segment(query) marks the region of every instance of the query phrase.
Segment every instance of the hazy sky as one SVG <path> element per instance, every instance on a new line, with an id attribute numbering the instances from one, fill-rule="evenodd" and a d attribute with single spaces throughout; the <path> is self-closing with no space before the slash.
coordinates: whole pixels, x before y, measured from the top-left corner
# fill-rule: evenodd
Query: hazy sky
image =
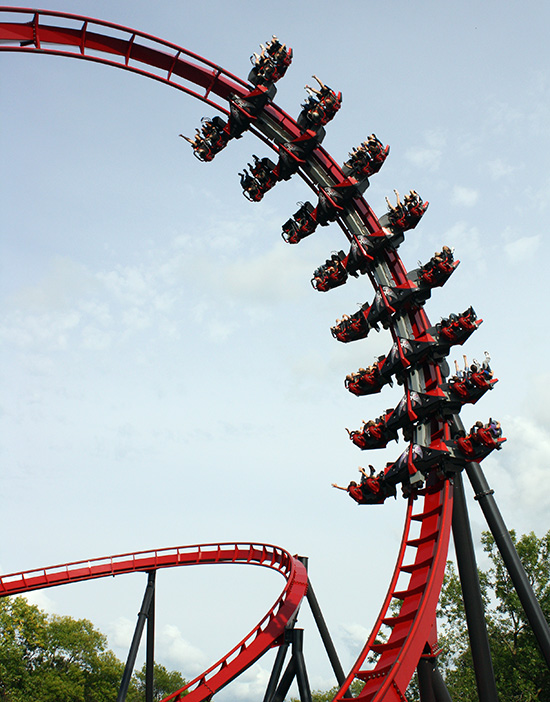
<path id="1" fill-rule="evenodd" d="M 328 293 L 315 293 L 309 283 L 313 269 L 346 243 L 337 224 L 322 229 L 296 247 L 283 244 L 280 226 L 310 194 L 299 178 L 279 185 L 258 205 L 243 198 L 237 175 L 253 154 L 267 155 L 267 148 L 248 134 L 232 144 L 210 164 L 199 163 L 178 133 L 191 134 L 210 108 L 160 83 L 100 65 L 60 58 L 2 53 L 1 62 L 2 358 L 0 527 L 4 534 L 0 570 L 4 573 L 116 553 L 212 541 L 265 541 L 310 558 L 310 576 L 345 668 L 350 667 L 381 606 L 399 545 L 405 506 L 403 499 L 381 507 L 359 507 L 330 485 L 357 477 L 357 466 L 394 460 L 405 445 L 363 454 L 347 439 L 345 427 L 354 428 L 400 401 L 400 387 L 369 398 L 355 398 L 342 388 L 345 375 L 391 348 L 388 331 L 345 346 L 332 339 L 329 329 L 337 317 L 374 297 L 366 277 Z M 550 216 L 550 80 L 547 33 L 550 11 L 546 2 L 350 2 L 172 2 L 61 0 L 48 7 L 121 24 L 181 45 L 246 78 L 251 54 L 274 33 L 293 48 L 295 60 L 278 87 L 277 104 L 296 116 L 313 73 L 343 94 L 343 107 L 328 128 L 324 146 L 339 162 L 372 131 L 391 146 L 390 156 L 365 196 L 379 216 L 385 212 L 384 195 L 413 188 L 431 204 L 420 226 L 408 235 L 399 252 L 409 270 L 448 243 L 462 263 L 444 289 L 435 292 L 425 308 L 431 320 L 472 305 L 485 322 L 463 348 L 470 358 L 490 351 L 499 385 L 476 406 L 463 410 L 464 423 L 498 416 L 509 442 L 483 464 L 507 524 L 520 532 L 548 530 L 550 429 L 548 351 L 548 223 Z M 191 677 L 235 644 L 268 610 L 284 583 L 277 575 L 257 569 L 194 569 L 162 572 L 158 578 L 157 660 Z M 51 611 L 90 619 L 106 633 L 116 654 L 124 659 L 146 581 L 141 575 L 44 591 L 32 599 Z M 313 687 L 328 687 L 334 681 L 304 606 L 305 654 Z M 262 694 L 272 661 L 266 657 L 231 688 L 231 699 L 253 700 Z M 469 500 L 476 539 L 484 525 L 477 504 Z"/>

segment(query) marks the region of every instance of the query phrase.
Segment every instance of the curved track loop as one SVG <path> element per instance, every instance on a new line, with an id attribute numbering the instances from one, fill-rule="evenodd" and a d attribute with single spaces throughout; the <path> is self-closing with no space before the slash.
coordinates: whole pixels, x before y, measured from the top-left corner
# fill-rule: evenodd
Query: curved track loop
<path id="1" fill-rule="evenodd" d="M 341 697 L 353 679 L 359 677 L 367 681 L 360 699 L 382 701 L 405 700 L 404 692 L 427 642 L 435 639 L 435 610 L 443 578 L 451 524 L 452 494 L 448 480 L 431 486 L 421 494 L 422 504 L 414 513 L 413 502 L 409 502 L 403 537 L 394 574 L 382 610 L 371 635 L 337 698 Z M 225 100 L 229 94 L 246 95 L 251 88 L 247 83 L 216 65 L 181 47 L 134 30 L 85 17 L 60 13 L 2 6 L 0 11 L 14 22 L 0 22 L 0 50 L 30 53 L 48 53 L 98 62 L 138 73 L 185 92 L 228 115 L 227 106 L 214 102 L 213 95 Z M 237 657 L 229 663 L 228 657 L 206 672 L 189 700 L 202 699 L 225 684 L 241 670 L 251 664 L 255 641 L 248 638 L 232 650 Z M 249 130 L 278 152 L 279 145 L 302 134 L 297 122 L 270 101 Z M 357 196 L 345 214 L 337 220 L 346 237 L 365 253 L 358 237 L 381 233 L 382 228 L 375 214 L 363 197 Z M 318 146 L 299 174 L 315 192 L 319 187 L 340 184 L 346 179 L 339 166 L 323 148 Z M 389 247 L 372 263 L 368 275 L 376 291 L 383 285 L 399 285 L 407 282 L 407 271 L 395 250 Z M 421 339 L 432 325 L 421 307 L 392 319 L 391 331 L 393 338 Z M 435 390 L 444 380 L 439 363 L 428 360 L 411 370 L 407 383 L 408 390 L 422 393 Z M 450 438 L 448 423 L 435 419 L 415 427 L 413 441 L 424 446 L 442 448 L 441 442 Z M 363 670 L 363 664 L 369 652 L 381 654 L 373 671 Z M 385 644 L 374 643 L 384 624 L 393 630 Z M 391 601 L 400 598 L 402 603 L 397 615 L 387 616 Z M 282 606 L 265 631 L 282 622 L 282 612 L 291 610 Z M 421 523 L 420 536 L 410 539 L 410 526 L 415 520 Z M 398 581 L 404 573 L 410 574 L 410 583 L 397 592 Z M 416 549 L 415 559 L 406 565 L 404 559 L 411 549 Z M 260 627 L 255 635 L 263 641 L 266 637 Z M 146 570 L 148 566 L 136 568 L 128 563 L 128 570 Z M 202 92 L 192 89 L 187 83 L 200 87 Z M 41 587 L 50 585 L 44 576 Z M 47 23 L 54 19 L 58 22 L 57 26 Z M 79 564 L 83 571 L 89 566 Z M 64 582 L 74 581 L 67 577 Z"/>
<path id="2" fill-rule="evenodd" d="M 163 568 L 212 564 L 236 564 L 262 566 L 280 572 L 287 581 L 283 591 L 269 611 L 250 633 L 220 660 L 183 688 L 190 693 L 185 698 L 191 702 L 198 702 L 205 699 L 223 687 L 253 663 L 275 644 L 299 606 L 307 590 L 307 573 L 304 565 L 286 551 L 273 545 L 248 543 L 222 543 L 186 546 L 112 556 L 0 576 L 0 596 L 14 595 L 59 585 L 136 572 L 148 572 Z M 180 692 L 173 694 L 169 699 L 179 699 Z"/>

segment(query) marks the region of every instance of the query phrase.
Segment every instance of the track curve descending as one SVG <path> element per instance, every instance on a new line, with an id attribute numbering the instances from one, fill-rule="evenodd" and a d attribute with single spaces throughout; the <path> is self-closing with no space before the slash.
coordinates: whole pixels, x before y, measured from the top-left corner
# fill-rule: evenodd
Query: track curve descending
<path id="1" fill-rule="evenodd" d="M 230 564 L 262 566 L 278 572 L 285 578 L 286 584 L 282 592 L 262 620 L 229 652 L 186 686 L 186 699 L 192 702 L 204 700 L 227 684 L 251 665 L 275 644 L 299 606 L 307 590 L 307 574 L 305 566 L 285 550 L 273 545 L 249 543 L 219 543 L 194 545 L 124 554 L 82 561 L 0 576 L 0 596 L 23 594 L 35 590 L 111 576 L 184 566 Z M 182 691 L 173 694 L 169 699 L 178 699 Z"/>
<path id="2" fill-rule="evenodd" d="M 436 607 L 443 578 L 451 525 L 452 491 L 449 479 L 434 476 L 418 494 L 418 503 L 409 498 L 403 535 L 395 569 L 384 603 L 372 633 L 337 697 L 342 697 L 355 677 L 366 680 L 365 687 L 358 697 L 370 701 L 400 701 L 405 699 L 405 690 L 427 643 L 434 639 Z M 228 115 L 227 104 L 215 102 L 214 97 L 226 100 L 231 93 L 241 97 L 246 96 L 252 88 L 249 84 L 213 63 L 181 47 L 132 29 L 85 17 L 49 11 L 1 6 L 0 11 L 9 21 L 0 21 L 0 50 L 57 55 L 97 62 L 131 71 L 178 89 Z M 305 592 L 307 577 L 290 556 L 284 552 L 294 575 L 287 575 L 287 588 L 266 619 L 225 657 L 191 684 L 195 686 L 188 700 L 202 700 L 222 687 L 257 658 L 256 652 L 274 643 Z M 388 234 L 364 198 L 357 193 L 336 220 L 347 239 L 371 262 L 366 273 L 376 292 L 383 292 L 383 286 L 409 285 L 408 273 L 397 253 L 397 245 L 386 247 L 373 258 L 365 248 L 365 240 Z M 89 578 L 112 574 L 110 562 L 97 565 L 97 575 L 92 575 L 87 561 L 72 565 L 66 573 L 49 569 L 3 577 L 0 595 L 28 591 L 32 582 L 38 588 L 66 582 Z M 296 121 L 270 100 L 248 130 L 277 152 L 282 144 L 298 137 L 302 132 Z M 318 144 L 298 172 L 314 192 L 344 183 L 346 177 L 339 164 Z M 434 341 L 430 334 L 431 325 L 423 307 L 419 305 L 390 315 L 389 329 L 405 366 L 400 340 Z M 441 361 L 426 356 L 409 369 L 403 384 L 408 400 L 411 393 L 437 392 L 444 380 L 445 371 Z M 449 423 L 437 416 L 414 424 L 412 443 L 438 450 L 445 450 L 444 442 L 450 439 Z M 177 549 L 173 554 L 158 552 L 139 556 L 137 568 L 133 556 L 116 564 L 117 573 L 190 564 L 176 561 L 182 557 Z M 263 549 L 272 547 L 250 545 L 242 550 L 242 558 L 265 559 Z M 217 563 L 217 554 L 197 552 L 183 559 Z M 368 671 L 364 666 L 369 653 L 380 654 L 375 667 Z M 378 639 L 384 625 L 392 630 L 383 644 Z M 413 523 L 420 523 L 419 536 L 410 535 Z M 388 614 L 392 600 L 401 603 Z M 166 564 L 155 554 L 162 554 Z M 179 691 L 169 699 L 179 698 Z"/>

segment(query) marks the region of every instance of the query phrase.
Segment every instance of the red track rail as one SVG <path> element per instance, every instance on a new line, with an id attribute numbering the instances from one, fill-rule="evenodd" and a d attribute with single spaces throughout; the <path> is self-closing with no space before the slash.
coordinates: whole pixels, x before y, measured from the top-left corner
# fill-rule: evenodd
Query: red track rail
<path id="1" fill-rule="evenodd" d="M 370 637 L 337 698 L 341 698 L 355 676 L 367 681 L 359 697 L 367 702 L 391 702 L 405 699 L 404 692 L 434 627 L 436 606 L 443 578 L 451 525 L 452 491 L 447 481 L 425 492 L 419 512 L 413 512 L 413 503 L 409 502 L 403 537 L 395 569 L 383 607 Z M 98 62 L 131 71 L 167 84 L 192 96 L 227 114 L 227 106 L 214 101 L 213 95 L 225 100 L 231 92 L 244 96 L 250 88 L 247 83 L 213 63 L 183 48 L 129 28 L 85 17 L 41 10 L 0 6 L 0 12 L 18 21 L 0 22 L 0 51 L 52 54 Z M 256 653 L 270 637 L 272 644 L 284 627 L 283 618 L 292 614 L 290 601 L 280 599 L 267 617 L 271 617 L 264 631 L 260 625 L 228 655 L 190 685 L 196 685 L 188 701 L 201 700 L 222 687 L 261 655 Z M 31 578 L 38 588 L 112 574 L 110 562 L 94 563 L 97 572 L 88 563 L 70 564 L 76 568 L 63 575 L 63 567 L 19 575 L 19 585 L 28 591 Z M 295 121 L 274 103 L 269 103 L 251 131 L 276 151 L 275 138 L 293 139 L 301 133 Z M 341 169 L 328 153 L 318 146 L 311 160 L 300 174 L 314 191 L 320 185 L 341 183 L 344 179 Z M 377 217 L 363 197 L 356 197 L 352 211 L 338 223 L 350 241 L 357 233 L 370 234 L 381 230 Z M 374 286 L 393 281 L 398 285 L 406 280 L 407 272 L 396 251 L 389 251 L 369 276 Z M 182 562 L 156 565 L 156 557 L 136 554 L 115 564 L 118 573 L 191 564 Z M 419 370 L 417 383 L 432 389 L 443 381 L 439 365 L 429 362 Z M 424 310 L 408 314 L 407 334 L 417 339 L 431 326 Z M 430 433 L 432 442 L 446 437 L 444 423 L 433 422 Z M 17 576 L 5 576 L 0 587 L 0 594 L 11 594 Z M 375 669 L 365 670 L 363 665 L 369 653 L 380 653 Z M 384 625 L 392 629 L 386 644 L 375 643 Z M 387 616 L 393 599 L 403 599 L 398 615 Z M 421 522 L 420 536 L 410 539 L 411 523 Z M 411 574 L 408 586 L 397 592 L 398 582 L 404 574 Z M 210 555 L 200 555 L 200 562 L 219 562 Z M 412 548 L 416 550 L 414 559 L 405 565 L 405 558 Z M 56 26 L 46 23 L 53 18 L 62 24 Z M 405 331 L 392 328 L 394 338 Z M 140 555 L 138 568 L 133 560 Z M 180 698 L 178 692 L 168 699 Z M 21 15 L 26 15 L 26 21 L 20 21 Z M 292 599 L 294 609 L 299 603 Z"/>
<path id="2" fill-rule="evenodd" d="M 248 543 L 221 543 L 186 546 L 112 556 L 0 576 L 0 596 L 14 595 L 59 585 L 136 572 L 146 572 L 159 569 L 195 565 L 218 564 L 235 564 L 263 566 L 281 573 L 287 581 L 284 589 L 268 612 L 247 636 L 221 659 L 183 688 L 190 693 L 185 698 L 191 702 L 198 702 L 205 699 L 223 687 L 252 664 L 274 645 L 283 633 L 286 625 L 299 606 L 307 590 L 307 573 L 304 565 L 285 550 L 272 545 Z M 167 699 L 179 699 L 180 691 Z"/>
<path id="3" fill-rule="evenodd" d="M 448 480 L 427 493 L 419 511 L 413 511 L 415 502 L 409 501 L 402 542 L 394 572 L 387 595 L 370 637 L 334 701 L 340 701 L 355 677 L 367 682 L 357 698 L 366 702 L 403 702 L 406 689 L 431 633 L 445 568 L 452 520 L 452 486 Z M 365 661 L 371 653 L 380 654 L 373 669 L 364 668 Z M 421 524 L 419 536 L 410 538 L 411 524 L 415 521 Z M 397 613 L 388 615 L 392 600 L 401 600 L 401 605 Z M 379 639 L 384 627 L 389 627 L 392 631 L 384 642 Z M 408 563 L 404 563 L 409 551 L 415 551 L 414 559 Z M 404 587 L 398 583 L 404 577 L 410 577 L 408 584 Z"/>

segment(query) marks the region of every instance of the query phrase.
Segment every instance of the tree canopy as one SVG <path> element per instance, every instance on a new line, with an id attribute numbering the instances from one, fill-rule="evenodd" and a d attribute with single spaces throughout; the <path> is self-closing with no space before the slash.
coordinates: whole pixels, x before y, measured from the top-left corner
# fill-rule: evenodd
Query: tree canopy
<path id="1" fill-rule="evenodd" d="M 87 620 L 47 614 L 21 597 L 0 598 L 0 701 L 5 702 L 26 702 L 30 699 L 39 699 L 43 702 L 111 702 L 116 698 L 122 677 L 124 665 L 107 647 L 107 638 Z M 181 674 L 175 671 L 169 672 L 161 665 L 156 664 L 154 674 L 154 700 L 159 700 L 183 686 L 185 682 Z M 144 699 L 145 669 L 134 674 L 127 698 L 129 702 L 140 702 Z"/>
<path id="2" fill-rule="evenodd" d="M 507 702 L 550 702 L 550 673 L 493 538 L 489 532 L 483 532 L 482 539 L 484 550 L 489 554 L 490 566 L 486 572 L 479 571 L 480 583 L 485 604 L 486 619 L 498 693 L 501 699 Z M 439 641 L 444 650 L 439 663 L 452 698 L 467 702 L 477 702 L 478 698 L 459 580 L 452 563 L 448 563 L 438 614 L 439 622 Z M 532 532 L 518 538 L 513 530 L 511 536 L 528 578 L 547 620 L 550 621 L 550 530 L 540 539 Z"/>

